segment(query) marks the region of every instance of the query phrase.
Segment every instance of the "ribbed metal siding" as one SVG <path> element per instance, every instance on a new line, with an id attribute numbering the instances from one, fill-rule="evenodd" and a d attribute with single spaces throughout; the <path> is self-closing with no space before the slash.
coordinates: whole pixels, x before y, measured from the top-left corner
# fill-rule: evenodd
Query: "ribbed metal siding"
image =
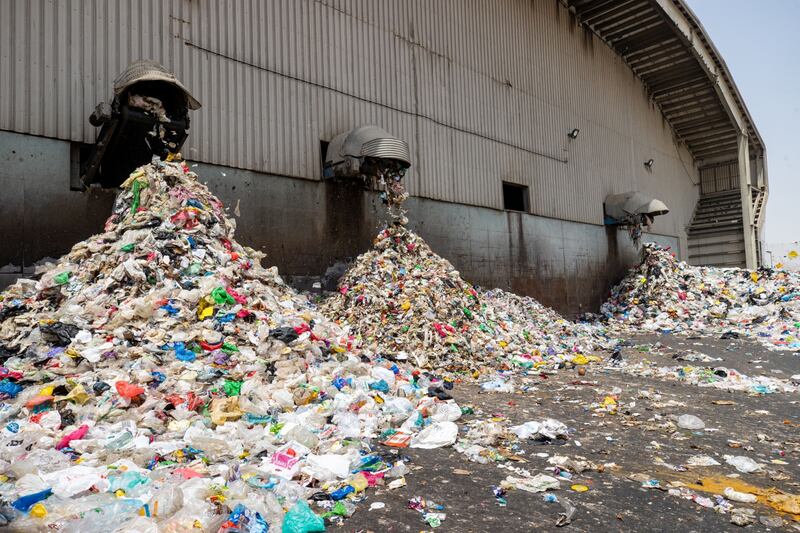
<path id="1" fill-rule="evenodd" d="M 602 201 L 607 194 L 638 188 L 661 198 L 673 209 L 671 215 L 658 220 L 655 231 L 681 235 L 696 201 L 695 175 L 689 155 L 674 144 L 672 133 L 629 69 L 608 47 L 581 29 L 558 2 L 519 0 L 231 0 L 7 0 L 0 5 L 0 128 L 91 143 L 95 134 L 86 119 L 96 103 L 109 97 L 112 80 L 131 59 L 155 58 L 174 70 L 204 105 L 193 117 L 193 128 L 184 154 L 199 161 L 319 180 L 319 140 L 364 123 L 376 124 L 409 141 L 414 167 L 408 178 L 410 193 L 431 198 L 502 208 L 501 180 L 529 185 L 532 211 L 539 215 L 596 223 L 602 222 Z M 578 139 L 567 144 L 566 133 L 576 126 L 582 131 Z M 652 157 L 657 162 L 652 173 L 645 170 L 642 162 Z"/>
<path id="2" fill-rule="evenodd" d="M 699 170 L 701 182 L 701 193 L 706 194 L 731 190 L 740 188 L 740 183 L 738 161 L 734 161 L 701 168 Z"/>

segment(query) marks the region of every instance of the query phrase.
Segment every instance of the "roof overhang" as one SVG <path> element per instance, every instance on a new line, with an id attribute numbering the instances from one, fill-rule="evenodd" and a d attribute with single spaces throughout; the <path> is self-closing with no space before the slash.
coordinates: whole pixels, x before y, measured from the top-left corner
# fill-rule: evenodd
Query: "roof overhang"
<path id="1" fill-rule="evenodd" d="M 751 159 L 765 156 L 765 146 L 723 59 L 695 15 L 683 0 L 563 0 L 581 24 L 588 28 L 621 56 L 641 81 L 671 127 L 678 140 L 683 143 L 698 162 L 716 160 L 729 156 L 736 158 L 739 134 L 747 134 Z"/>

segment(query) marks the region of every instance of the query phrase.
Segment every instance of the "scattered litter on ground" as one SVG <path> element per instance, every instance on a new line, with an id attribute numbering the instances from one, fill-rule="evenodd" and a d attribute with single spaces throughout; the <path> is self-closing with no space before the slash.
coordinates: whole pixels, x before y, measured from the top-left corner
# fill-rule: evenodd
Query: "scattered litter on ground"
<path id="1" fill-rule="evenodd" d="M 22 530 L 109 531 L 189 530 L 313 532 L 340 525 L 360 509 L 376 517 L 392 507 L 369 497 L 401 498 L 433 529 L 447 520 L 444 505 L 424 494 L 408 499 L 415 464 L 405 455 L 449 447 L 477 470 L 494 464 L 498 476 L 489 488 L 495 504 L 507 511 L 516 489 L 562 506 L 555 525 L 564 526 L 575 520 L 577 504 L 605 493 L 597 475 L 614 469 L 625 439 L 610 428 L 654 432 L 673 443 L 696 442 L 688 453 L 668 458 L 669 446 L 653 440 L 647 448 L 659 470 L 697 474 L 709 469 L 728 474 L 720 483 L 686 484 L 652 473 L 628 474 L 637 491 L 668 494 L 728 515 L 732 524 L 781 526 L 782 520 L 739 505 L 758 505 L 798 516 L 800 503 L 792 493 L 740 484 L 735 476 L 760 476 L 785 482 L 793 443 L 777 443 L 766 430 L 726 439 L 718 433 L 718 421 L 688 398 L 669 398 L 652 383 L 689 383 L 715 393 L 744 392 L 735 401 L 715 399 L 705 404 L 729 412 L 741 408 L 739 399 L 800 392 L 800 374 L 741 371 L 699 349 L 683 350 L 667 365 L 660 346 L 627 346 L 617 338 L 647 332 L 712 336 L 733 343 L 754 338 L 774 350 L 800 349 L 800 277 L 787 272 L 689 267 L 665 251 L 646 244 L 642 264 L 613 290 L 600 321 L 571 322 L 532 299 L 472 285 L 405 225 L 404 192 L 395 181 L 385 183 L 392 222 L 344 274 L 339 290 L 318 307 L 283 282 L 276 269 L 261 267 L 262 254 L 235 242 L 235 222 L 182 161 L 157 161 L 134 172 L 122 187 L 104 232 L 75 245 L 69 254 L 47 267 L 38 280 L 21 279 L 0 296 L 0 523 Z M 455 384 L 471 383 L 480 398 L 509 397 L 507 408 L 534 406 L 528 416 L 475 415 L 480 406 L 453 400 Z M 597 424 L 578 431 L 573 421 L 534 407 L 543 396 L 574 407 Z M 468 481 L 474 471 L 452 467 L 447 473 Z M 774 447 L 769 455 L 754 453 L 751 441 Z M 633 390 L 621 381 L 631 376 L 641 381 Z M 717 439 L 713 452 L 702 445 L 704 439 Z M 570 370 L 555 388 L 558 370 Z"/>

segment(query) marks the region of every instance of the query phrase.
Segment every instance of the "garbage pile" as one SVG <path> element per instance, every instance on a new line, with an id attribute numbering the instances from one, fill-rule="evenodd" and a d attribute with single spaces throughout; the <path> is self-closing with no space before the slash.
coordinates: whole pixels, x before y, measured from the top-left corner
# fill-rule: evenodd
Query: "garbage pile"
<path id="1" fill-rule="evenodd" d="M 523 368 L 538 368 L 544 361 L 560 364 L 566 361 L 578 365 L 598 360 L 597 356 L 591 354 L 613 350 L 617 344 L 617 340 L 610 337 L 602 325 L 586 322 L 574 322 L 566 319 L 554 310 L 543 305 L 532 297 L 518 295 L 501 289 L 480 290 L 487 314 L 491 313 L 492 323 L 504 331 L 521 329 L 521 335 L 531 350 L 530 359 L 526 360 L 526 355 L 508 357 L 513 366 L 519 366 Z"/>
<path id="2" fill-rule="evenodd" d="M 416 366 L 442 368 L 455 371 L 474 369 L 482 364 L 507 365 L 529 368 L 573 360 L 580 354 L 602 348 L 609 342 L 597 327 L 571 324 L 556 313 L 530 298 L 523 298 L 498 289 L 485 291 L 466 282 L 448 261 L 435 253 L 421 237 L 398 223 L 381 231 L 375 239 L 373 248 L 358 257 L 340 281 L 339 291 L 323 302 L 322 311 L 355 335 L 363 349 L 399 361 L 411 360 Z M 578 363 L 586 364 L 590 360 L 581 355 Z"/>
<path id="3" fill-rule="evenodd" d="M 411 356 L 419 366 L 438 366 L 457 355 L 464 361 L 478 361 L 502 349 L 480 319 L 481 305 L 477 289 L 466 282 L 447 260 L 435 254 L 419 236 L 401 225 L 392 225 L 378 234 L 371 249 L 360 256 L 340 280 L 339 292 L 325 301 L 322 308 L 326 315 L 349 327 L 359 336 L 363 347 L 375 353 L 380 353 L 397 360 L 408 360 Z"/>
<path id="4" fill-rule="evenodd" d="M 0 295 L 0 526 L 16 531 L 181 531 L 200 528 L 206 531 L 322 531 L 326 524 L 352 514 L 369 489 L 389 478 L 399 482 L 409 469 L 402 457 L 374 452 L 368 443 L 377 438 L 393 446 L 436 447 L 454 443 L 460 410 L 445 391 L 453 385 L 432 374 L 354 353 L 350 338 L 283 282 L 274 268 L 261 268 L 259 252 L 239 245 L 234 238 L 235 222 L 226 216 L 223 207 L 182 161 L 156 161 L 137 170 L 123 184 L 104 232 L 79 243 L 36 281 L 22 279 Z M 464 292 L 465 310 L 474 309 L 471 292 Z"/>
<path id="5" fill-rule="evenodd" d="M 729 338 L 752 337 L 775 349 L 800 349 L 800 274 L 781 270 L 763 269 L 753 271 L 736 268 L 696 267 L 677 260 L 672 253 L 654 244 L 644 244 L 641 264 L 634 269 L 612 290 L 610 298 L 601 306 L 601 314 L 613 330 L 623 332 L 647 331 L 680 332 L 709 335 L 723 335 Z"/>

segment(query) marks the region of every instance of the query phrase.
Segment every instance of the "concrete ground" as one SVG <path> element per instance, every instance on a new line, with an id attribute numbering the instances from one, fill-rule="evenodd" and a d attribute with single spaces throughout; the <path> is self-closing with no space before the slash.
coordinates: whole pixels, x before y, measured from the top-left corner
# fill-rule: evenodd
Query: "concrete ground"
<path id="1" fill-rule="evenodd" d="M 515 382 L 527 391 L 507 394 L 482 392 L 475 384 L 457 384 L 452 394 L 460 406 L 472 405 L 476 414 L 464 416 L 458 423 L 464 427 L 470 420 L 507 419 L 513 424 L 554 417 L 576 430 L 564 446 L 534 445 L 528 441 L 510 446 L 510 452 L 522 460 L 476 464 L 450 447 L 431 450 L 401 449 L 399 453 L 410 456 L 414 470 L 406 476 L 407 486 L 392 491 L 385 487 L 371 488 L 351 518 L 329 527 L 329 531 L 417 532 L 431 529 L 418 511 L 407 508 L 408 500 L 417 495 L 443 505 L 446 518 L 436 532 L 526 532 L 535 530 L 606 531 L 800 531 L 800 515 L 782 514 L 764 503 L 734 505 L 755 510 L 755 523 L 745 528 L 732 524 L 730 514 L 722 514 L 666 492 L 669 483 L 681 482 L 692 486 L 698 494 L 712 498 L 726 487 L 744 482 L 762 488 L 774 487 L 788 493 L 800 494 L 800 395 L 780 393 L 760 395 L 707 388 L 680 381 L 640 377 L 601 364 L 591 365 L 585 376 L 579 377 L 575 370 L 563 370 L 545 379 L 536 373 Z M 724 366 L 748 374 L 760 374 L 787 379 L 800 372 L 800 354 L 770 351 L 750 341 L 706 339 L 666 336 L 635 337 L 622 353 L 626 362 L 651 361 L 660 366 Z M 563 509 L 560 503 L 544 501 L 543 494 L 512 490 L 506 494 L 507 506 L 500 506 L 491 490 L 513 471 L 502 467 L 524 468 L 532 474 L 553 472 L 546 458 L 536 454 L 579 456 L 605 466 L 603 472 L 586 471 L 561 484 L 561 490 L 548 492 L 561 500 L 566 498 L 577 508 L 570 524 L 557 529 L 556 522 Z M 760 473 L 740 474 L 722 458 L 726 455 L 744 455 L 764 465 Z M 670 416 L 689 413 L 700 417 L 707 427 L 702 432 L 679 429 L 668 422 Z M 606 413 L 596 407 L 617 386 L 620 390 L 617 414 Z M 714 457 L 720 466 L 683 468 L 689 456 L 702 455 Z M 713 362 L 686 362 L 678 360 L 693 351 L 723 360 Z M 658 480 L 662 489 L 642 487 L 642 480 Z M 572 483 L 588 486 L 589 490 L 581 493 L 571 490 Z M 368 510 L 374 501 L 386 504 L 383 509 Z M 391 454 L 395 449 L 379 446 L 384 451 Z"/>

